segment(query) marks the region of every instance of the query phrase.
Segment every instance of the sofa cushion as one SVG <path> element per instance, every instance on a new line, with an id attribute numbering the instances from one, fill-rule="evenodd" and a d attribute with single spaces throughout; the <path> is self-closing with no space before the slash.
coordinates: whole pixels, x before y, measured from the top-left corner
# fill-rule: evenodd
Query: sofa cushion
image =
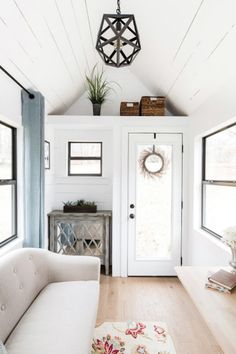
<path id="1" fill-rule="evenodd" d="M 97 303 L 98 299 L 99 285 L 97 281 L 76 281 L 70 282 L 53 283 L 46 286 L 32 304 L 13 331 L 5 344 L 9 354 L 84 354 L 90 354 L 90 346 L 96 320 Z"/>
<path id="2" fill-rule="evenodd" d="M 19 249 L 3 257 L 0 257 L 0 339 L 4 342 L 22 316 L 38 294 L 48 283 L 48 266 L 46 260 L 46 254 L 44 250 Z"/>

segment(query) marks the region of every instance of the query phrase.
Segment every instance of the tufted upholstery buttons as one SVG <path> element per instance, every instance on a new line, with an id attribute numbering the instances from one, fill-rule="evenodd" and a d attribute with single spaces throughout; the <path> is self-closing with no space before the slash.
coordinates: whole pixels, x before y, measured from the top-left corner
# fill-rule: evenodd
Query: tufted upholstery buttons
<path id="1" fill-rule="evenodd" d="M 5 311 L 6 307 L 7 306 L 3 304 L 2 306 L 1 304 L 1 311 Z"/>
<path id="2" fill-rule="evenodd" d="M 0 334 L 1 340 L 5 341 L 12 331 L 13 329 L 39 293 L 48 283 L 48 253 L 43 250 L 22 248 L 6 255 L 0 259 L 1 266 L 0 269 Z"/>

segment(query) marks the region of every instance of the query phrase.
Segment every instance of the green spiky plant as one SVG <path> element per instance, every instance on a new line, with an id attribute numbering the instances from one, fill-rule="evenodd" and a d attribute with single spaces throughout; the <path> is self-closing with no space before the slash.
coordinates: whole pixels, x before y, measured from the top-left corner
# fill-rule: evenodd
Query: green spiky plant
<path id="1" fill-rule="evenodd" d="M 88 200 L 88 202 L 82 199 L 81 200 L 73 201 L 75 202 L 70 201 L 64 202 L 62 203 L 66 206 L 94 206 L 96 205 L 95 202 L 89 202 Z"/>
<path id="2" fill-rule="evenodd" d="M 97 65 L 97 63 L 93 68 L 90 75 L 86 75 L 86 80 L 88 95 L 89 100 L 94 104 L 103 104 L 110 92 L 113 88 L 111 86 L 112 82 L 107 81 L 107 80 L 104 76 L 104 72 L 103 70 L 99 71 Z"/>

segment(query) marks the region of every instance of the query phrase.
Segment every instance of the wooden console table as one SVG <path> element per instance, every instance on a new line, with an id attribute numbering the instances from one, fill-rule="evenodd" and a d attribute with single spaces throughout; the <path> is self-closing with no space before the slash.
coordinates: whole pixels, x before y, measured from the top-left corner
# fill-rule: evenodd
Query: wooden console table
<path id="1" fill-rule="evenodd" d="M 207 277 L 208 271 L 216 271 L 220 269 L 220 267 L 215 268 L 197 267 L 176 267 L 175 269 L 180 280 L 195 304 L 225 354 L 236 354 L 236 289 L 230 294 L 226 294 L 216 291 L 207 289 L 204 287 Z"/>
<path id="2" fill-rule="evenodd" d="M 112 211 L 99 211 L 95 213 L 65 213 L 62 211 L 53 211 L 48 214 L 49 220 L 49 250 L 50 250 L 56 253 L 71 255 L 77 255 L 96 256 L 100 258 L 102 264 L 105 265 L 105 272 L 107 276 L 109 273 L 109 250 L 111 227 L 111 221 Z"/>

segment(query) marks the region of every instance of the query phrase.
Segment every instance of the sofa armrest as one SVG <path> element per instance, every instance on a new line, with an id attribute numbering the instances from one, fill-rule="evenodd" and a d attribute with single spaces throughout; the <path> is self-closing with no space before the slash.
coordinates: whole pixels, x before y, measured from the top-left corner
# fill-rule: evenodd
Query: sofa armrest
<path id="1" fill-rule="evenodd" d="M 96 257 L 81 256 L 77 256 L 61 255 L 50 252 L 49 254 L 48 261 L 49 278 L 49 282 L 64 282 L 69 281 L 90 280 L 94 280 L 99 281 L 100 277 L 100 259 Z"/>

